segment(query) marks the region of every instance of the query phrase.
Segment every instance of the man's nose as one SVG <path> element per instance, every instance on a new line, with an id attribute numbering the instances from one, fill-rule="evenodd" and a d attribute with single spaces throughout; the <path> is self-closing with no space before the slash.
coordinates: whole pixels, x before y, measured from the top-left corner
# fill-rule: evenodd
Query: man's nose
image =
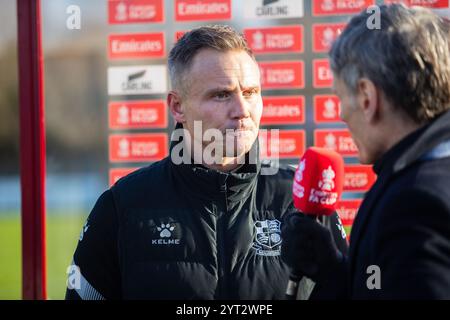
<path id="1" fill-rule="evenodd" d="M 243 94 L 237 94 L 235 97 L 231 112 L 231 118 L 236 119 L 241 119 L 245 118 L 250 117 L 249 104 L 249 102 L 241 95 Z"/>

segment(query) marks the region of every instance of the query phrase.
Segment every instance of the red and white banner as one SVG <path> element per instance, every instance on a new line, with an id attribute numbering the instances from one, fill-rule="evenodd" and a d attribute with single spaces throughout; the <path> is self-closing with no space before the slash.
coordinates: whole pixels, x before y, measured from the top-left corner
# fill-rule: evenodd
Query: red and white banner
<path id="1" fill-rule="evenodd" d="M 314 145 L 318 147 L 326 148 L 338 152 L 343 156 L 347 156 L 352 157 L 358 155 L 358 150 L 354 142 L 348 129 L 318 129 L 314 131 Z"/>
<path id="2" fill-rule="evenodd" d="M 273 96 L 271 97 L 263 97 L 263 112 L 261 120 L 261 125 L 275 125 L 298 124 L 303 124 L 305 121 L 305 100 L 304 96 Z"/>
<path id="3" fill-rule="evenodd" d="M 160 160 L 168 155 L 168 138 L 166 133 L 147 133 L 145 134 L 114 134 L 109 136 L 109 158 L 110 162 L 143 162 L 156 161 Z"/>
<path id="4" fill-rule="evenodd" d="M 108 40 L 108 55 L 110 59 L 125 59 L 148 58 L 162 58 L 165 54 L 165 41 L 163 32 L 158 32 L 156 33 L 145 33 L 123 34 L 110 34 Z"/>
<path id="5" fill-rule="evenodd" d="M 120 24 L 143 23 L 150 23 L 163 22 L 164 18 L 163 0 L 108 0 L 108 24 Z"/>
<path id="6" fill-rule="evenodd" d="M 187 21 L 210 20 L 227 20 L 231 19 L 231 15 L 232 9 L 231 4 L 231 0 L 175 0 L 175 21 Z"/>
<path id="7" fill-rule="evenodd" d="M 259 63 L 261 74 L 261 83 L 263 89 L 299 89 L 304 88 L 304 61 L 284 61 L 282 62 L 261 62 Z"/>
<path id="8" fill-rule="evenodd" d="M 346 165 L 344 172 L 344 191 L 353 192 L 367 192 L 372 186 L 376 180 L 376 175 L 373 171 L 372 166 L 362 165 Z"/>
<path id="9" fill-rule="evenodd" d="M 295 52 L 300 53 L 304 51 L 303 38 L 304 40 L 303 31 L 303 26 L 299 25 L 297 26 L 286 26 L 262 28 L 250 28 L 244 29 L 244 34 L 247 41 L 254 54 L 277 53 L 284 53 Z"/>
<path id="10" fill-rule="evenodd" d="M 165 101 L 161 100 L 154 101 L 124 101 L 110 102 L 108 107 L 109 111 L 109 125 L 110 129 L 141 129 L 162 128 L 166 128 L 168 124 L 167 110 Z"/>
<path id="11" fill-rule="evenodd" d="M 115 168 L 109 170 L 109 185 L 111 186 L 115 184 L 119 179 L 135 171 L 140 168 Z"/>
<path id="12" fill-rule="evenodd" d="M 330 63 L 328 59 L 314 59 L 313 62 L 313 87 L 316 88 L 328 88 L 332 87 L 333 83 L 333 74 L 330 67 Z"/>
<path id="13" fill-rule="evenodd" d="M 276 130 L 278 133 L 278 138 L 273 130 L 263 130 L 259 136 L 261 155 L 262 158 L 277 158 L 281 159 L 294 158 L 300 158 L 305 150 L 305 130 Z"/>
<path id="14" fill-rule="evenodd" d="M 316 95 L 313 97 L 314 115 L 314 122 L 317 124 L 342 122 L 339 115 L 340 113 L 340 102 L 339 98 L 335 95 Z"/>
<path id="15" fill-rule="evenodd" d="M 312 12 L 313 10 L 313 16 L 343 15 L 356 14 L 360 12 L 364 9 L 372 5 L 375 5 L 376 0 L 316 0 L 312 1 L 313 5 Z"/>
<path id="16" fill-rule="evenodd" d="M 449 0 L 385 0 L 384 2 L 387 4 L 398 3 L 402 3 L 408 6 L 418 6 L 425 7 L 433 9 L 440 9 L 449 8 Z"/>
<path id="17" fill-rule="evenodd" d="M 352 225 L 357 214 L 362 201 L 361 199 L 356 199 L 352 200 L 343 200 L 339 201 L 338 205 L 336 210 L 341 220 L 343 225 L 347 227 Z"/>
<path id="18" fill-rule="evenodd" d="M 313 24 L 312 29 L 313 27 L 313 35 L 312 33 L 313 41 L 313 52 L 317 53 L 328 52 L 331 46 L 334 41 L 340 34 L 344 29 L 346 25 L 345 23 L 323 23 L 319 24 Z"/>

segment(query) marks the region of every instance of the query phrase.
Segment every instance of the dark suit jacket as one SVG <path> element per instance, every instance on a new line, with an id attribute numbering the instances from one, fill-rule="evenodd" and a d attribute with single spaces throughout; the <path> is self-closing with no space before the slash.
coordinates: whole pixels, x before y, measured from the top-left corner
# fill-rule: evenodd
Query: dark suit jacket
<path id="1" fill-rule="evenodd" d="M 339 272 L 343 285 L 339 285 L 340 296 L 355 299 L 450 299 L 450 159 L 449 155 L 426 159 L 435 148 L 450 140 L 450 112 L 447 112 L 430 124 L 412 133 L 391 149 L 373 167 L 378 176 L 377 182 L 367 194 L 360 208 L 354 223 L 350 239 L 349 255 Z M 374 276 L 379 267 L 380 289 L 368 289 L 376 283 Z"/>

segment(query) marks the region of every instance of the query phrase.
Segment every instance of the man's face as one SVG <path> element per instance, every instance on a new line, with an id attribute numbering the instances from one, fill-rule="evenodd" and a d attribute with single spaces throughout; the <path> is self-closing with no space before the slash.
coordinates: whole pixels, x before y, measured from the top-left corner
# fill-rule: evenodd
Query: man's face
<path id="1" fill-rule="evenodd" d="M 198 52 L 194 58 L 190 69 L 186 71 L 184 78 L 188 83 L 184 83 L 184 91 L 181 104 L 185 117 L 184 128 L 188 130 L 193 138 L 205 148 L 212 141 L 202 141 L 202 137 L 194 134 L 194 121 L 201 121 L 203 133 L 212 128 L 217 129 L 222 133 L 221 141 L 216 141 L 223 149 L 226 157 L 238 157 L 248 152 L 257 138 L 262 109 L 262 103 L 259 68 L 256 62 L 244 51 L 232 51 L 220 52 L 210 49 L 205 49 Z"/>
<path id="2" fill-rule="evenodd" d="M 369 128 L 363 115 L 362 108 L 358 103 L 358 94 L 354 94 L 343 81 L 336 76 L 334 78 L 334 90 L 336 94 L 340 99 L 341 104 L 340 113 L 340 117 L 347 125 L 354 141 L 358 149 L 359 161 L 364 164 L 368 164 L 373 162 L 372 155 L 371 146 L 367 138 Z"/>

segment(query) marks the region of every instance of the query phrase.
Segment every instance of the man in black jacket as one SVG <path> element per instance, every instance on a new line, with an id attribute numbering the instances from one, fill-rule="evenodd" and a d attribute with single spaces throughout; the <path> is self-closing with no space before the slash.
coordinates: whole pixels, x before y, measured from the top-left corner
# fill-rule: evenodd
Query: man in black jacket
<path id="1" fill-rule="evenodd" d="M 363 12 L 352 19 L 330 51 L 331 64 L 335 77 L 334 89 L 341 100 L 341 117 L 348 125 L 359 151 L 361 163 L 372 164 L 379 178 L 363 201 L 353 225 L 348 256 L 338 254 L 328 231 L 313 221 L 292 216 L 284 224 L 282 232 L 283 242 L 282 257 L 289 265 L 321 284 L 335 288 L 335 297 L 358 299 L 450 299 L 450 67 L 448 23 L 428 10 L 419 8 L 409 9 L 401 5 L 381 6 L 381 29 L 368 29 L 370 14 Z"/>
<path id="2" fill-rule="evenodd" d="M 301 214 L 293 207 L 292 194 L 293 169 L 281 168 L 270 162 L 260 163 L 257 139 L 262 111 L 262 104 L 259 69 L 254 57 L 242 37 L 230 28 L 222 26 L 211 26 L 195 29 L 185 34 L 170 51 L 169 64 L 172 88 L 167 97 L 168 106 L 178 126 L 173 134 L 169 157 L 137 171 L 120 180 L 99 198 L 86 223 L 76 250 L 68 281 L 67 299 L 283 299 L 290 271 L 280 258 L 282 216 L 288 214 Z M 332 232 L 342 251 L 346 252 L 346 241 L 339 218 L 335 214 L 323 222 Z M 302 282 L 302 298 L 309 297 L 311 283 Z M 319 297 L 327 290 L 318 286 L 313 291 L 314 297 Z"/>

